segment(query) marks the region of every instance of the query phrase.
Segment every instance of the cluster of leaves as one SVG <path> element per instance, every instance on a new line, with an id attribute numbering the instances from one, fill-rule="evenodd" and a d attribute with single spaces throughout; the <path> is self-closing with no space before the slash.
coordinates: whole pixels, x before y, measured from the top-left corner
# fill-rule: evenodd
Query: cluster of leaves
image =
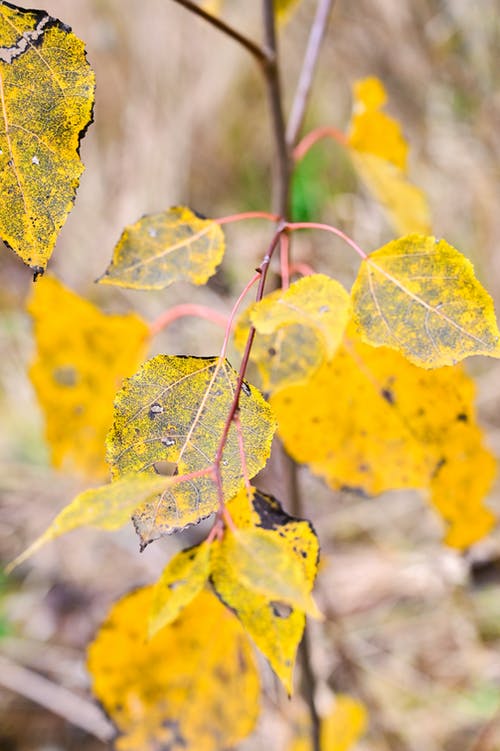
<path id="1" fill-rule="evenodd" d="M 81 493 L 60 513 L 46 532 L 13 563 L 20 563 L 47 541 L 84 524 L 115 530 L 132 518 L 142 546 L 216 513 L 215 525 L 206 540 L 171 559 L 157 584 L 124 596 L 114 607 L 88 651 L 95 692 L 121 733 L 116 747 L 128 751 L 161 747 L 215 749 L 232 746 L 251 732 L 258 714 L 258 676 L 248 638 L 261 650 L 290 694 L 293 666 L 306 615 L 320 616 L 311 595 L 318 564 L 318 541 L 310 523 L 288 516 L 278 501 L 257 491 L 248 483 L 266 464 L 276 429 L 290 455 L 335 488 L 352 488 L 371 496 L 393 488 L 422 488 L 446 522 L 448 544 L 464 549 L 487 533 L 495 521 L 485 502 L 496 468 L 475 419 L 473 383 L 457 363 L 470 355 L 500 356 L 499 336 L 492 300 L 477 280 L 470 262 L 447 243 L 430 237 L 426 199 L 406 178 L 407 147 L 398 124 L 384 113 L 385 91 L 375 78 L 356 83 L 354 112 L 346 136 L 324 128 L 347 148 L 360 173 L 404 236 L 367 255 L 335 227 L 280 222 L 255 280 L 261 276 L 257 300 L 237 319 L 234 342 L 244 356 L 237 372 L 225 357 L 235 305 L 220 355 L 208 358 L 159 355 L 141 363 L 153 330 L 136 315 L 107 316 L 49 276 L 38 281 L 28 307 L 34 319 L 37 356 L 30 373 L 46 419 L 46 432 L 54 464 L 100 479 L 110 467 L 112 482 Z M 94 80 L 81 43 L 64 25 L 41 12 L 24 11 L 2 1 L 0 7 L 0 85 L 4 127 L 0 135 L 0 235 L 39 276 L 46 265 L 59 230 L 69 210 L 82 168 L 77 145 L 91 118 Z M 226 250 L 221 220 L 206 219 L 182 206 L 142 218 L 125 230 L 99 283 L 139 289 L 162 289 L 180 279 L 203 286 L 214 273 Z M 350 293 L 326 274 L 312 274 L 263 297 L 265 277 L 274 249 L 293 232 L 309 227 L 343 236 L 363 260 Z M 351 700 L 339 698 L 322 728 L 324 748 L 348 749 L 364 725 L 363 709 Z M 255 363 L 262 391 L 244 380 L 249 357 Z M 298 160 L 305 151 L 306 138 L 295 152 Z M 27 80 L 32 109 L 25 102 Z M 348 735 L 339 741 L 339 723 Z M 299 739 L 294 748 L 308 748 Z"/>

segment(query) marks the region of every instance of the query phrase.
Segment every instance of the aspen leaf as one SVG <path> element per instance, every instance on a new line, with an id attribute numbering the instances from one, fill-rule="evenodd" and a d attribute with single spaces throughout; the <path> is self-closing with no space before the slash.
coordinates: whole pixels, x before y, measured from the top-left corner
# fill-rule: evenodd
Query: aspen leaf
<path id="1" fill-rule="evenodd" d="M 182 551 L 174 556 L 164 570 L 153 591 L 153 601 L 149 621 L 149 637 L 154 636 L 159 630 L 173 621 L 179 614 L 196 596 L 204 587 L 210 572 L 210 545 L 205 541 L 196 546 Z"/>
<path id="2" fill-rule="evenodd" d="M 117 751 L 157 751 L 163 749 L 190 751 L 217 751 L 233 747 L 253 730 L 258 715 L 259 679 L 251 647 L 240 623 L 209 591 L 202 591 L 183 611 L 175 622 L 159 631 L 151 640 L 147 640 L 147 620 L 153 598 L 153 587 L 146 587 L 126 596 L 114 605 L 88 651 L 88 668 L 92 677 L 93 692 L 115 724 L 120 734 L 115 743 Z"/>
<path id="3" fill-rule="evenodd" d="M 454 364 L 467 356 L 480 354 L 500 357 L 499 336 L 493 303 L 491 298 L 474 276 L 473 266 L 462 254 L 445 241 L 417 235 L 411 235 L 389 243 L 373 253 L 362 262 L 358 276 L 352 288 L 353 319 L 362 338 L 374 346 L 388 346 L 401 352 L 412 362 L 424 368 L 432 368 Z"/>
<path id="4" fill-rule="evenodd" d="M 105 315 L 89 302 L 68 289 L 54 277 L 44 277 L 35 284 L 28 308 L 33 318 L 36 347 L 36 357 L 30 368 L 30 376 L 45 417 L 45 430 L 53 465 L 95 477 L 105 476 L 108 471 L 105 461 L 105 439 L 113 418 L 113 398 L 124 376 L 131 374 L 143 357 L 149 332 L 146 324 L 137 314 Z"/>
<path id="5" fill-rule="evenodd" d="M 178 474 L 182 475 L 209 468 L 213 464 L 233 398 L 238 375 L 227 361 L 216 357 L 211 358 L 158 355 L 146 362 L 132 378 L 127 379 L 115 399 L 115 422 L 107 438 L 108 458 L 114 478 L 124 473 L 158 471 L 163 462 L 174 465 Z M 211 477 L 204 476 L 173 486 L 158 503 L 148 504 L 133 516 L 142 546 L 162 535 L 198 522 L 216 510 L 218 503 L 217 488 Z M 269 406 L 255 388 L 245 383 L 241 393 L 239 412 L 248 473 L 251 478 L 263 467 L 269 454 L 275 423 Z M 232 425 L 225 445 L 221 470 L 224 493 L 227 498 L 232 497 L 244 483 L 236 427 Z"/>
<path id="6" fill-rule="evenodd" d="M 405 234 L 417 232 L 427 235 L 430 231 L 430 212 L 425 194 L 407 180 L 407 168 L 408 146 L 398 122 L 381 110 L 388 98 L 382 83 L 374 76 L 355 82 L 353 89 L 354 99 L 353 114 L 347 139 L 354 165 L 367 186 L 387 211 L 390 220 L 398 233 Z"/>
<path id="7" fill-rule="evenodd" d="M 100 279 L 100 283 L 140 289 L 162 289 L 177 281 L 188 281 L 198 285 L 204 285 L 215 272 L 222 259 L 225 248 L 224 234 L 220 226 L 212 220 L 201 218 L 186 207 L 174 207 L 164 212 L 142 217 L 139 221 L 125 229 L 114 251 L 111 263 Z"/>
<path id="8" fill-rule="evenodd" d="M 248 633 L 266 658 L 289 694 L 292 693 L 293 668 L 297 649 L 303 634 L 305 619 L 303 611 L 284 604 L 243 585 L 224 552 L 223 543 L 213 542 L 211 556 L 211 580 L 217 593 L 225 604 L 235 612 Z M 285 513 L 277 500 L 252 488 L 250 502 L 244 489 L 226 505 L 239 532 L 259 529 L 272 531 L 278 534 L 290 552 L 303 567 L 310 592 L 313 586 L 317 571 L 319 548 L 317 537 L 309 522 L 294 518 Z"/>
<path id="9" fill-rule="evenodd" d="M 294 552 L 292 552 L 276 531 L 257 529 L 235 529 L 234 531 L 228 530 L 220 546 L 219 567 L 220 576 L 223 564 L 232 569 L 232 573 L 243 586 L 265 596 L 269 600 L 281 602 L 317 618 L 321 616 L 310 594 L 310 586 L 307 580 L 304 568 Z"/>
<path id="10" fill-rule="evenodd" d="M 169 482 L 169 478 L 147 475 L 130 475 L 122 478 L 110 484 L 87 490 L 81 493 L 59 513 L 47 530 L 9 565 L 9 571 L 29 558 L 45 544 L 64 534 L 82 526 L 92 526 L 106 530 L 115 530 L 127 523 L 130 519 L 132 513 L 138 506 L 149 498 L 155 497 L 166 488 Z"/>
<path id="11" fill-rule="evenodd" d="M 350 751 L 365 731 L 367 723 L 367 713 L 363 704 L 355 699 L 347 695 L 337 694 L 330 710 L 320 721 L 320 751 Z M 300 729 L 299 734 L 290 747 L 288 751 L 313 751 L 311 740 L 311 728 L 305 724 Z"/>
<path id="12" fill-rule="evenodd" d="M 482 435 L 475 422 L 473 383 L 460 367 L 424 370 L 413 365 L 397 352 L 384 348 L 373 348 L 358 340 L 351 329 L 344 345 L 330 363 L 325 363 L 311 378 L 308 383 L 281 390 L 271 398 L 271 404 L 279 422 L 279 431 L 288 452 L 299 462 L 306 463 L 335 489 L 347 488 L 373 495 L 392 489 L 411 488 L 427 490 L 432 504 L 442 515 L 448 526 L 447 543 L 462 548 L 481 538 L 493 525 L 495 519 L 483 502 L 495 475 L 495 461 L 483 444 Z"/>
<path id="13" fill-rule="evenodd" d="M 235 343 L 241 351 L 244 347 L 249 324 L 253 325 L 259 334 L 252 350 L 252 360 L 256 362 L 261 377 L 264 390 L 270 392 L 280 387 L 305 380 L 325 359 L 330 359 L 341 342 L 350 312 L 349 296 L 340 283 L 322 274 L 313 274 L 293 283 L 287 291 L 277 290 L 251 306 L 240 319 L 235 334 Z"/>
<path id="14" fill-rule="evenodd" d="M 94 75 L 85 57 L 84 45 L 65 24 L 42 11 L 23 9 L 2 1 L 0 10 L 0 237 L 38 274 L 43 273 L 60 230 L 70 212 L 83 168 L 78 152 L 80 141 L 91 121 L 94 93 Z"/>

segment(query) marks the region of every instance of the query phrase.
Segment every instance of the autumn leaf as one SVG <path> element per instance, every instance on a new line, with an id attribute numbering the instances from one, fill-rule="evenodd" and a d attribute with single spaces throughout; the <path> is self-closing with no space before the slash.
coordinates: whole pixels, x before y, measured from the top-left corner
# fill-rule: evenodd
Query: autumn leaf
<path id="1" fill-rule="evenodd" d="M 288 21 L 300 4 L 301 0 L 274 0 L 274 6 L 278 23 L 284 24 Z"/>
<path id="2" fill-rule="evenodd" d="M 144 355 L 149 332 L 146 324 L 138 315 L 105 315 L 89 302 L 68 289 L 54 277 L 43 277 L 34 287 L 28 308 L 33 318 L 36 347 L 36 357 L 30 368 L 30 376 L 45 417 L 45 433 L 51 452 L 52 463 L 56 467 L 79 472 L 92 477 L 104 477 L 109 471 L 105 462 L 105 437 L 112 423 L 114 396 L 124 377 L 132 373 Z"/>
<path id="3" fill-rule="evenodd" d="M 23 9 L 2 1 L 0 10 L 0 236 L 38 275 L 45 269 L 61 228 L 71 210 L 83 167 L 78 153 L 80 141 L 92 119 L 94 92 L 94 75 L 85 57 L 84 45 L 65 24 L 42 11 Z"/>
<path id="4" fill-rule="evenodd" d="M 320 751 L 350 751 L 365 731 L 367 723 L 367 713 L 364 704 L 347 695 L 337 694 L 328 713 L 320 719 Z M 288 751 L 313 751 L 310 726 L 304 722 L 299 731 L 298 737 L 294 739 Z"/>
<path id="5" fill-rule="evenodd" d="M 353 113 L 347 139 L 354 165 L 370 190 L 387 211 L 390 220 L 399 234 L 417 233 L 428 234 L 430 230 L 430 214 L 427 200 L 423 192 L 408 181 L 407 170 L 408 146 L 398 122 L 381 110 L 388 98 L 381 81 L 374 77 L 369 77 L 355 82 L 353 89 Z"/>
<path id="6" fill-rule="evenodd" d="M 305 618 L 303 611 L 284 604 L 243 585 L 237 573 L 229 563 L 221 543 L 213 542 L 211 556 L 211 579 L 215 590 L 225 604 L 235 612 L 247 632 L 264 655 L 290 695 L 292 691 L 293 668 L 297 649 L 303 633 Z M 236 527 L 240 530 L 267 530 L 277 532 L 289 551 L 303 566 L 309 590 L 312 590 L 317 571 L 319 548 L 317 537 L 309 522 L 294 518 L 285 513 L 276 499 L 254 490 L 250 502 L 246 490 L 242 491 L 226 505 Z"/>
<path id="7" fill-rule="evenodd" d="M 149 637 L 154 636 L 160 629 L 174 621 L 182 610 L 193 600 L 204 587 L 210 572 L 210 544 L 205 541 L 198 545 L 182 551 L 174 556 L 164 570 L 160 578 L 154 587 L 153 600 L 149 621 Z"/>
<path id="8" fill-rule="evenodd" d="M 358 331 L 365 341 L 375 346 L 388 346 L 401 352 L 412 362 L 424 368 L 432 368 L 455 364 L 467 356 L 480 354 L 500 357 L 499 336 L 492 299 L 475 277 L 471 262 L 445 241 L 417 235 L 411 235 L 389 243 L 373 253 L 362 262 L 358 276 L 352 288 L 353 318 Z"/>
<path id="9" fill-rule="evenodd" d="M 268 600 L 280 602 L 302 611 L 317 618 L 321 616 L 310 594 L 310 587 L 302 562 L 275 530 L 257 529 L 228 530 L 221 543 L 218 558 L 218 575 L 222 577 L 224 565 L 231 570 L 231 574 L 242 586 L 265 596 Z"/>
<path id="10" fill-rule="evenodd" d="M 34 554 L 45 544 L 68 532 L 83 526 L 92 526 L 106 530 L 118 529 L 129 521 L 134 510 L 140 505 L 164 490 L 172 480 L 164 477 L 145 475 L 129 475 L 109 484 L 87 490 L 81 493 L 59 513 L 46 531 L 7 567 L 11 571 Z"/>
<path id="11" fill-rule="evenodd" d="M 161 748 L 188 751 L 217 751 L 233 747 L 253 730 L 258 714 L 259 678 L 251 648 L 243 628 L 235 617 L 208 591 L 202 591 L 183 611 L 174 623 L 161 629 L 151 640 L 147 640 L 147 621 L 152 602 L 153 587 L 146 587 L 126 596 L 114 605 L 88 651 L 88 668 L 91 675 L 93 692 L 115 724 L 120 734 L 116 742 L 116 751 L 157 751 Z"/>
<path id="12" fill-rule="evenodd" d="M 270 399 L 279 423 L 279 431 L 287 450 L 296 461 L 309 464 L 312 471 L 321 476 L 335 489 L 349 488 L 372 495 L 399 488 L 425 489 L 432 503 L 448 525 L 447 542 L 462 549 L 482 537 L 494 525 L 494 516 L 484 504 L 484 498 L 491 486 L 495 475 L 495 460 L 484 446 L 482 435 L 475 422 L 473 383 L 460 367 L 424 370 L 413 365 L 397 352 L 384 348 L 373 348 L 360 341 L 351 328 L 343 346 L 332 361 L 323 365 L 306 384 L 282 389 Z"/>
<path id="13" fill-rule="evenodd" d="M 198 285 L 204 285 L 215 272 L 222 259 L 225 248 L 224 235 L 220 226 L 212 220 L 201 218 L 186 207 L 175 207 L 161 213 L 145 216 L 133 225 L 126 228 L 114 250 L 111 264 L 98 281 L 104 284 L 109 284 L 140 289 L 162 289 L 177 281 L 188 281 Z"/>
<path id="14" fill-rule="evenodd" d="M 178 475 L 184 475 L 208 468 L 213 464 L 233 399 L 238 375 L 225 359 L 159 355 L 146 362 L 134 376 L 126 381 L 116 396 L 114 425 L 107 438 L 108 458 L 114 478 L 126 473 L 162 471 L 163 465 L 174 467 Z M 167 492 L 159 502 L 148 504 L 134 514 L 134 522 L 143 546 L 159 536 L 198 522 L 212 513 L 218 506 L 217 488 L 211 477 L 204 476 L 177 485 Z M 263 467 L 269 454 L 275 423 L 269 406 L 255 388 L 245 383 L 240 397 L 239 414 L 248 473 L 251 478 Z M 237 493 L 244 481 L 236 427 L 232 424 L 224 450 L 221 469 L 224 494 L 228 499 Z"/>
<path id="15" fill-rule="evenodd" d="M 279 289 L 248 308 L 238 322 L 235 334 L 235 344 L 241 351 L 244 347 L 249 325 L 253 325 L 259 334 L 252 350 L 251 358 L 258 366 L 264 390 L 270 392 L 280 387 L 305 380 L 326 359 L 330 359 L 340 343 L 349 317 L 350 303 L 348 294 L 339 282 L 322 274 L 313 274 L 296 281 L 285 291 Z"/>

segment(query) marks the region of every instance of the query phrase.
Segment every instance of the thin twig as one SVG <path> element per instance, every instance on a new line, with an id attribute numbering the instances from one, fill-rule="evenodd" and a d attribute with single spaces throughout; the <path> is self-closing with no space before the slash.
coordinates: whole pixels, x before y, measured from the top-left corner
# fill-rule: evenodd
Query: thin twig
<path id="1" fill-rule="evenodd" d="M 227 318 L 213 309 L 207 306 L 198 304 L 186 303 L 177 305 L 167 310 L 151 323 L 149 329 L 151 336 L 155 336 L 174 321 L 182 317 L 191 316 L 198 317 L 211 322 L 225 329 L 227 325 Z"/>
<path id="2" fill-rule="evenodd" d="M 266 64 L 263 68 L 266 83 L 267 93 L 271 116 L 276 152 L 276 158 L 275 162 L 276 176 L 274 182 L 273 208 L 281 217 L 286 218 L 288 210 L 291 168 L 291 161 L 285 134 L 286 130 L 282 101 L 278 59 L 278 54 L 275 24 L 275 10 L 273 0 L 263 0 L 263 18 L 265 45 L 268 55 Z"/>
<path id="3" fill-rule="evenodd" d="M 288 145 L 291 149 L 295 144 L 302 125 L 311 89 L 312 83 L 322 44 L 327 28 L 333 6 L 335 0 L 318 0 L 318 3 L 314 20 L 311 29 L 299 79 L 288 122 L 286 133 L 286 140 Z"/>
<path id="4" fill-rule="evenodd" d="M 341 131 L 333 126 L 323 126 L 317 128 L 306 134 L 302 140 L 297 144 L 293 151 L 293 156 L 294 162 L 300 161 L 311 148 L 319 141 L 325 138 L 330 138 L 336 141 L 344 147 L 348 147 L 348 140 L 345 134 Z"/>
<path id="5" fill-rule="evenodd" d="M 223 33 L 237 42 L 249 52 L 261 65 L 265 65 L 268 60 L 267 52 L 257 44 L 242 34 L 222 20 L 206 11 L 195 3 L 190 0 L 172 0 L 187 9 L 194 14 L 202 18 Z"/>
<path id="6" fill-rule="evenodd" d="M 20 666 L 0 655 L 0 685 L 31 700 L 93 736 L 104 742 L 112 740 L 116 734 L 115 729 L 102 713 L 98 707 L 73 693 L 65 688 L 24 667 Z"/>
<path id="7" fill-rule="evenodd" d="M 285 228 L 291 231 L 306 229 L 316 229 L 329 232 L 344 240 L 364 261 L 368 258 L 367 254 L 345 233 L 332 225 L 328 225 L 323 223 L 309 222 L 298 222 L 294 223 L 287 223 Z"/>

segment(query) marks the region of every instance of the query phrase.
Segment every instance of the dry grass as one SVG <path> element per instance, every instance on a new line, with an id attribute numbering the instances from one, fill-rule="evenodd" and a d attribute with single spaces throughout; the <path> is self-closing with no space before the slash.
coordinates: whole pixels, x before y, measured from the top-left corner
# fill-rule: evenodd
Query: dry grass
<path id="1" fill-rule="evenodd" d="M 261 83 L 251 60 L 233 44 L 167 0 L 149 0 L 139 5 L 131 0 L 31 0 L 20 5 L 42 7 L 69 23 L 85 42 L 98 82 L 95 121 L 81 149 L 87 167 L 76 203 L 53 256 L 52 270 L 70 286 L 115 312 L 135 307 L 148 319 L 187 297 L 226 312 L 266 245 L 266 228 L 231 227 L 229 249 L 218 283 L 195 292 L 181 285 L 164 293 L 117 292 L 94 286 L 124 225 L 149 212 L 182 202 L 212 216 L 269 206 L 270 132 Z M 318 699 L 323 707 L 334 689 L 362 693 L 372 709 L 376 728 L 358 750 L 468 751 L 478 730 L 500 709 L 499 533 L 464 557 L 441 546 L 439 522 L 414 494 L 392 494 L 370 501 L 333 495 L 304 471 L 300 476 L 308 511 L 320 532 L 326 562 L 320 577 L 319 599 L 331 618 L 313 630 L 313 658 L 319 681 Z M 338 0 L 312 99 L 308 124 L 345 126 L 350 108 L 350 82 L 371 73 L 382 77 L 390 94 L 390 110 L 401 120 L 412 147 L 412 177 L 430 196 L 435 231 L 469 255 L 498 303 L 500 299 L 500 129 L 499 4 L 494 0 L 472 3 L 465 0 Z M 85 645 L 112 600 L 131 586 L 152 580 L 172 551 L 186 539 L 162 541 L 139 556 L 132 530 L 111 535 L 82 531 L 46 549 L 12 582 L 0 602 L 13 630 L 0 644 L 3 653 L 83 695 L 89 690 L 83 666 Z M 73 478 L 55 475 L 47 465 L 42 421 L 25 373 L 32 347 L 29 323 L 21 305 L 31 283 L 12 255 L 3 252 L 0 263 L 4 283 L 0 298 L 0 406 L 3 428 L 0 434 L 0 548 L 6 561 L 36 535 L 79 486 Z M 318 179 L 324 188 L 319 218 L 341 225 L 365 248 L 376 248 L 391 236 L 381 212 L 361 189 L 337 150 L 321 146 L 327 173 Z M 0 748 L 4 751 L 97 751 L 105 746 L 14 695 L 0 692 Z M 242 745 L 245 750 L 284 749 L 300 700 L 290 706 L 265 672 L 266 706 L 257 734 Z M 296 243 L 296 257 L 351 283 L 356 263 L 340 243 L 320 237 L 302 238 Z M 484 360 L 471 365 L 477 375 L 479 413 L 495 453 L 500 454 L 499 365 Z M 213 355 L 220 336 L 210 325 L 180 320 L 158 339 L 157 350 Z M 305 0 L 282 34 L 283 76 L 289 102 L 315 3 Z M 227 2 L 229 17 L 258 37 L 258 3 Z M 500 733 L 489 744 L 475 751 L 500 750 Z M 491 504 L 499 510 L 498 492 Z"/>

